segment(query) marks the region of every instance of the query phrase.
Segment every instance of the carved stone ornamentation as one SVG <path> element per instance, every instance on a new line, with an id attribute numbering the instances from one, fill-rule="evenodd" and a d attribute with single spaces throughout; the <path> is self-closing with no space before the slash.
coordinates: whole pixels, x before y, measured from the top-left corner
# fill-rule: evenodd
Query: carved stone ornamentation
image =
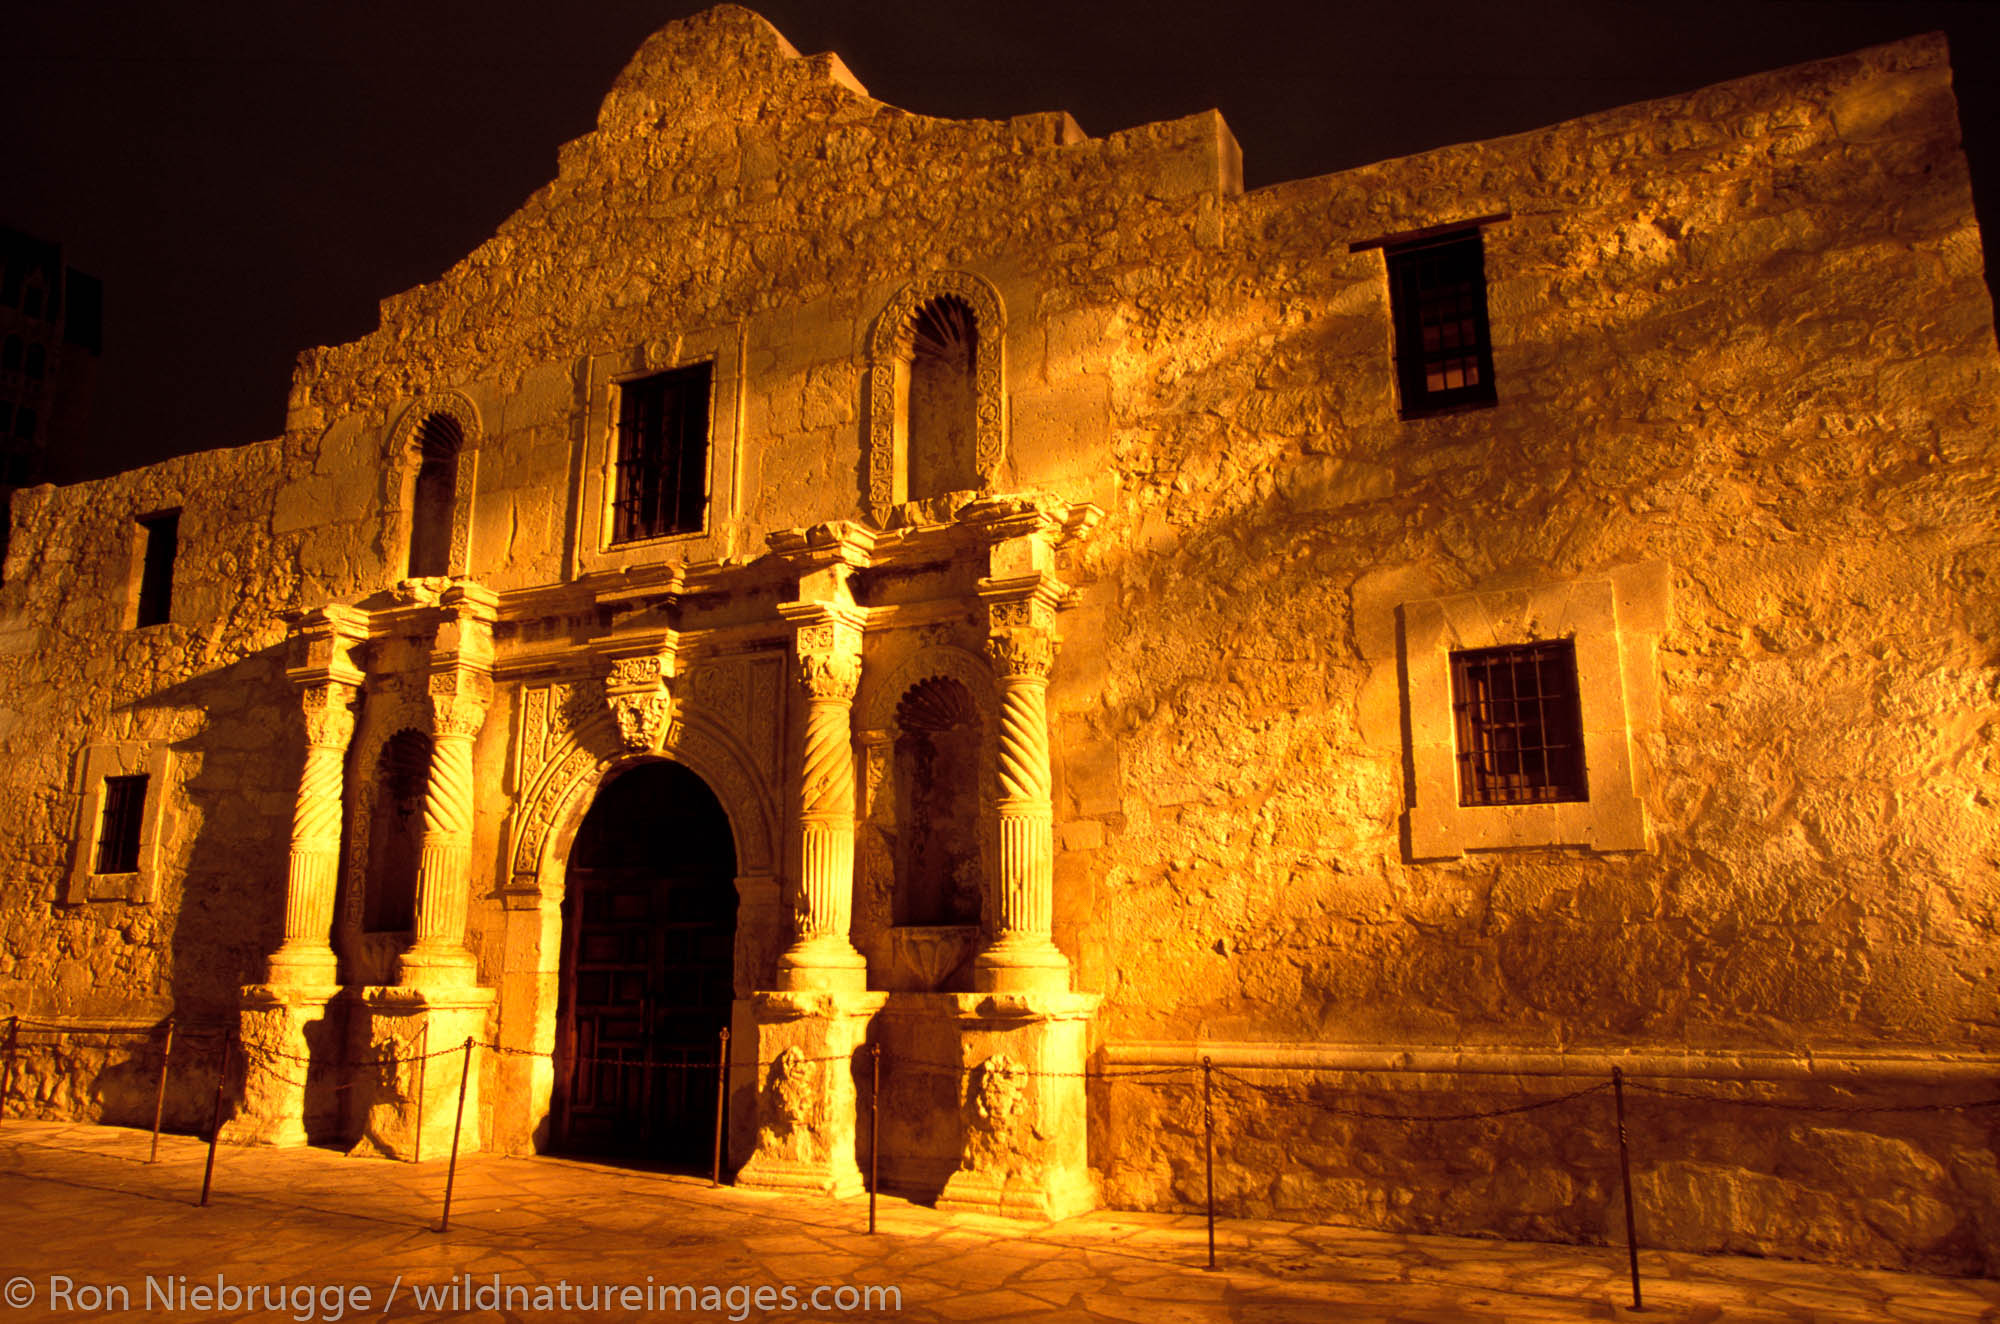
<path id="1" fill-rule="evenodd" d="M 966 1098 L 967 1166 L 980 1167 L 1003 1164 L 1017 1149 L 1017 1134 L 1024 1119 L 1028 1080 L 1022 1066 L 1004 1052 L 990 1058 L 975 1069 L 968 1083 Z"/>
<path id="2" fill-rule="evenodd" d="M 817 1078 L 819 1065 L 809 1061 L 801 1049 L 793 1045 L 781 1052 L 769 1067 L 764 1108 L 760 1110 L 760 1148 L 774 1157 L 807 1164 L 824 1159 L 824 1098 Z"/>
<path id="3" fill-rule="evenodd" d="M 654 752 L 664 740 L 672 718 L 671 701 L 665 694 L 647 695 L 612 695 L 609 700 L 622 744 L 630 753 Z"/>
<path id="4" fill-rule="evenodd" d="M 860 672 L 860 659 L 857 655 L 836 653 L 802 653 L 798 659 L 800 680 L 808 694 L 813 700 L 851 702 L 857 689 Z"/>
<path id="5" fill-rule="evenodd" d="M 1004 677 L 1028 677 L 1045 680 L 1052 670 L 1055 650 L 1053 640 L 1047 632 L 1039 629 L 1007 628 L 994 631 L 987 640 L 987 653 L 997 673 Z"/>
<path id="6" fill-rule="evenodd" d="M 974 464 L 983 490 L 990 490 L 1004 459 L 1003 412 L 1003 382 L 1004 308 L 997 288 L 984 278 L 966 271 L 946 270 L 916 280 L 895 295 L 876 320 L 869 343 L 869 506 L 877 522 L 885 523 L 900 500 L 897 467 L 897 431 L 903 424 L 898 412 L 898 376 L 907 373 L 912 331 L 920 310 L 937 298 L 948 296 L 962 301 L 972 312 L 978 334 L 973 354 L 974 416 Z"/>

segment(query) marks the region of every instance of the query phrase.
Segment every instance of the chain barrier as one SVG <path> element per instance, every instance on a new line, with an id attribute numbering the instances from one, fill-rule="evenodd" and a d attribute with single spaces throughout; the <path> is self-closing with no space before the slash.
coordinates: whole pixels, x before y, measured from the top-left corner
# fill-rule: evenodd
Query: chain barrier
<path id="1" fill-rule="evenodd" d="M 466 1096 L 479 1049 L 509 1059 L 563 1060 L 569 1067 L 612 1067 L 622 1071 L 713 1072 L 716 1076 L 715 1149 L 711 1184 L 720 1184 L 728 1077 L 733 1069 L 751 1071 L 759 1085 L 780 1062 L 806 1066 L 843 1064 L 868 1073 L 869 1170 L 867 1176 L 870 1228 L 873 1232 L 880 1160 L 874 1144 L 884 1076 L 925 1076 L 966 1080 L 986 1065 L 896 1056 L 876 1042 L 863 1043 L 850 1053 L 731 1061 L 726 1028 L 714 1060 L 657 1061 L 599 1054 L 573 1057 L 469 1037 L 457 1044 L 430 1050 L 426 1024 L 420 1052 L 387 1052 L 338 1062 L 260 1044 L 243 1069 L 297 1090 L 352 1091 L 367 1068 L 419 1066 L 437 1058 L 462 1057 L 451 1161 L 446 1178 L 444 1212 L 435 1230 L 447 1231 Z M 1613 1096 L 1619 1183 L 1624 1197 L 1633 1307 L 1641 1308 L 1637 1226 L 1625 1110 L 1625 1092 L 1714 1107 L 1829 1116 L 1959 1114 L 2000 1107 L 2000 1096 L 1904 1104 L 1819 1102 L 1753 1097 L 1630 1079 L 1614 1066 L 1609 1079 L 1561 1093 L 1496 1107 L 1427 1112 L 1353 1106 L 1329 1097 L 1331 1089 L 1313 1089 L 1300 1101 L 1318 1115 L 1408 1126 L 1430 1126 L 1520 1116 L 1608 1094 Z M 21 1053 L 61 1045 L 67 1035 L 103 1043 L 123 1039 L 132 1047 L 158 1044 L 161 1052 L 150 1162 L 156 1161 L 168 1076 L 178 1052 L 219 1050 L 200 1205 L 208 1204 L 236 1039 L 230 1024 L 167 1018 L 155 1026 L 126 1028 L 23 1016 L 6 1017 L 4 1075 L 0 1075 L 0 1121 L 14 1092 Z M 1366 1075 L 1458 1076 L 1466 1073 L 1432 1069 L 1254 1065 L 1220 1067 L 1206 1057 L 1182 1064 L 1101 1066 L 1073 1072 L 1012 1066 L 1009 1073 L 1019 1077 L 1128 1083 L 1189 1089 L 1200 1104 L 1210 1267 L 1215 1265 L 1214 1157 L 1217 1125 L 1216 1090 L 1235 1095 L 1299 1094 L 1297 1081 L 1270 1082 L 1268 1076 L 1311 1077 Z M 1690 1077 L 1691 1081 L 1741 1090 L 1782 1084 Z M 1781 1083 L 1853 1090 L 1868 1083 L 1828 1079 Z M 296 1075 L 277 1064 L 302 1063 L 307 1071 Z M 419 1111 L 416 1144 L 422 1144 L 423 1121 Z M 418 1108 L 429 1089 L 420 1083 Z"/>

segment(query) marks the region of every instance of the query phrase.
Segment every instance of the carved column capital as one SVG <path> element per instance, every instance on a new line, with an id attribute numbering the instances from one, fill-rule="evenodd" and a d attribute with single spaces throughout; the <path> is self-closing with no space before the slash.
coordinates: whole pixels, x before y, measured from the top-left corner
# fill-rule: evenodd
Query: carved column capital
<path id="1" fill-rule="evenodd" d="M 428 693 L 434 735 L 439 738 L 474 737 L 483 724 L 492 696 L 491 677 L 461 669 L 453 669 L 432 674 L 429 682 Z"/>
<path id="2" fill-rule="evenodd" d="M 301 697 L 308 746 L 344 752 L 350 740 L 355 724 L 354 702 L 359 687 L 342 681 L 331 680 L 307 684 L 302 690 Z"/>
<path id="3" fill-rule="evenodd" d="M 1053 635 L 1046 630 L 1030 628 L 1010 628 L 996 631 L 987 638 L 986 651 L 998 677 L 1004 680 L 1046 680 L 1052 670 L 1056 643 Z"/>
<path id="4" fill-rule="evenodd" d="M 809 698 L 818 701 L 851 702 L 857 690 L 861 667 L 859 655 L 843 653 L 801 653 L 797 659 L 799 679 Z"/>

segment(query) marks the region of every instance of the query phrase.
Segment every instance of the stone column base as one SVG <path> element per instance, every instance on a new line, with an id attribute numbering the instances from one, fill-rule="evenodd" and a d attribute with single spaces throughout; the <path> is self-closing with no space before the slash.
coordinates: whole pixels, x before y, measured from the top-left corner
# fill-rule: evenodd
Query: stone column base
<path id="1" fill-rule="evenodd" d="M 395 986 L 363 989 L 350 1040 L 351 1060 L 359 1064 L 352 1073 L 359 1135 L 348 1153 L 415 1161 L 448 1157 L 458 1116 L 460 1080 L 467 1058 L 463 1046 L 468 1037 L 475 1041 L 466 1088 L 460 1153 L 480 1149 L 480 1080 L 485 1059 L 489 1055 L 487 1026 L 495 995 L 490 988 L 427 990 Z"/>
<path id="2" fill-rule="evenodd" d="M 857 1194 L 866 1189 L 857 1158 L 857 1116 L 856 1063 L 871 1020 L 887 999 L 883 992 L 759 992 L 749 1002 L 755 1028 L 757 1125 L 754 1151 L 734 1180 L 741 1186 L 835 1196 Z"/>
<path id="3" fill-rule="evenodd" d="M 966 1071 L 960 1087 L 965 1141 L 958 1168 L 937 1200 L 937 1208 L 1042 1219 L 1061 1219 L 1096 1207 L 1100 1198 L 1088 1164 L 1086 1079 L 1090 1026 L 1099 998 L 1093 994 L 958 994 L 961 1059 Z"/>
<path id="4" fill-rule="evenodd" d="M 325 1068 L 338 1049 L 321 1033 L 309 1037 L 319 1041 L 320 1061 L 316 1063 L 307 1031 L 329 1019 L 329 1005 L 342 991 L 336 984 L 300 985 L 278 983 L 243 987 L 238 1022 L 245 1085 L 232 1113 L 222 1127 L 220 1139 L 229 1144 L 301 1147 L 309 1143 L 306 1121 L 308 1107 L 308 1072 L 316 1065 Z"/>

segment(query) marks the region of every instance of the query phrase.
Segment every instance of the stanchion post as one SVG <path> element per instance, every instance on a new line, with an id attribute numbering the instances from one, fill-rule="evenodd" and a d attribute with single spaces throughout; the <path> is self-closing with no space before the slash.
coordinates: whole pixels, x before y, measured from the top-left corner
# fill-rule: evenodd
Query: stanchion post
<path id="1" fill-rule="evenodd" d="M 1214 1179 L 1214 1123 L 1212 1101 L 1212 1059 L 1206 1055 L 1202 1058 L 1203 1118 L 1205 1142 L 1206 1206 L 1208 1257 L 1207 1268 L 1213 1271 L 1216 1267 Z"/>
<path id="2" fill-rule="evenodd" d="M 175 1034 L 175 1019 L 170 1015 L 166 1021 L 161 1064 L 156 1091 L 156 1104 L 148 1163 L 156 1163 L 163 1117 L 164 1101 Z"/>
<path id="3" fill-rule="evenodd" d="M 0 1119 L 4 1119 L 7 1102 L 12 1096 L 16 1072 L 16 1064 L 21 1017 L 17 1014 L 9 1018 L 9 1025 L 5 1044 L 4 1061 L 4 1071 L 0 1073 Z"/>
<path id="4" fill-rule="evenodd" d="M 465 1042 L 457 1115 L 441 1219 L 437 1231 L 443 1233 L 448 1231 L 450 1213 L 463 1118 L 463 1114 L 471 1065 L 474 1040 L 469 1035 Z"/>
<path id="5" fill-rule="evenodd" d="M 869 1112 L 870 1134 L 869 1224 L 868 1231 L 872 1236 L 877 1230 L 877 1194 L 879 1187 L 879 1105 L 880 1083 L 880 1043 L 871 1043 L 869 1047 L 871 1071 L 870 1107 Z"/>
<path id="6" fill-rule="evenodd" d="M 416 1127 L 413 1148 L 413 1163 L 420 1164 L 424 1131 L 424 1110 L 427 1091 L 428 1033 L 428 1019 L 421 1025 L 417 1041 L 419 1055 L 416 1112 Z M 390 1053 L 394 1054 L 394 1040 L 389 1043 Z"/>
<path id="7" fill-rule="evenodd" d="M 227 1084 L 233 1042 L 225 1032 L 222 1038 L 215 1096 L 212 1112 L 209 1142 L 199 1206 L 206 1207 L 209 1202 Z"/>
<path id="8" fill-rule="evenodd" d="M 719 1187 L 724 1135 L 724 1115 L 726 1103 L 726 1084 L 729 1061 L 730 1029 L 726 1026 L 721 1029 L 716 1087 L 716 1101 L 712 1175 L 711 1187 Z"/>
<path id="9" fill-rule="evenodd" d="M 1641 1298 L 1633 1191 L 1631 1177 L 1624 1104 L 1622 1070 L 1614 1065 L 1612 1071 L 1620 1165 L 1628 1246 L 1628 1253 L 1632 1293 L 1632 1307 L 1635 1311 L 1643 1309 Z"/>

